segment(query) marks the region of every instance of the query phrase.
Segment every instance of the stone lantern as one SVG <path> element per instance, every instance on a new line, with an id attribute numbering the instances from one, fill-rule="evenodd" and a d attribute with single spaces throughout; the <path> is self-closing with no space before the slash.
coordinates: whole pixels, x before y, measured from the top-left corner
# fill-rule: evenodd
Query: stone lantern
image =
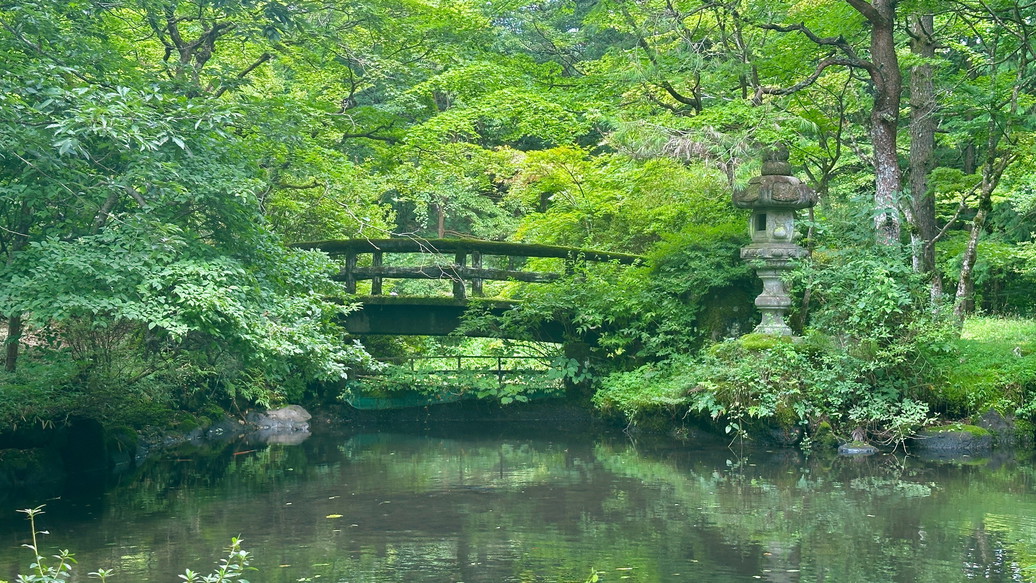
<path id="1" fill-rule="evenodd" d="M 754 301 L 761 314 L 761 321 L 754 331 L 773 335 L 792 336 L 792 331 L 783 318 L 793 302 L 782 279 L 792 260 L 806 256 L 809 252 L 793 242 L 795 214 L 796 210 L 816 205 L 816 194 L 805 183 L 791 175 L 787 146 L 779 144 L 767 150 L 764 156 L 761 175 L 751 179 L 746 188 L 733 192 L 733 203 L 738 207 L 752 209 L 749 225 L 752 243 L 741 250 L 741 259 L 759 264 L 756 273 L 763 282 L 763 291 Z"/>

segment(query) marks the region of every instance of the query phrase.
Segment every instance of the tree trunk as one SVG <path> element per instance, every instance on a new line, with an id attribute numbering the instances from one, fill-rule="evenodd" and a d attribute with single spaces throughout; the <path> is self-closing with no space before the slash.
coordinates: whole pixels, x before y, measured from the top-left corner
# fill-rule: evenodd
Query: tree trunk
<path id="1" fill-rule="evenodd" d="M 7 321 L 7 334 L 5 342 L 5 370 L 12 373 L 16 371 L 20 344 L 20 339 L 22 332 L 22 317 L 19 315 L 11 315 Z"/>
<path id="2" fill-rule="evenodd" d="M 1014 160 L 1016 154 L 1000 150 L 1001 141 L 1007 137 L 1004 132 L 1007 126 L 1002 119 L 991 116 L 987 128 L 987 140 L 982 168 L 982 179 L 978 209 L 972 224 L 972 228 L 964 255 L 955 298 L 954 314 L 961 324 L 968 313 L 974 310 L 974 289 L 973 272 L 977 256 L 978 240 L 985 225 L 985 221 L 992 210 L 992 196 L 1005 172 Z M 1012 92 L 1008 101 L 1000 105 L 1001 111 L 1005 105 L 1011 116 L 1017 115 L 1020 107 L 1020 88 L 1026 79 L 1030 78 L 1028 54 L 1022 50 L 1016 72 Z"/>
<path id="3" fill-rule="evenodd" d="M 873 4 L 862 0 L 845 0 L 867 19 L 871 27 L 870 47 L 871 65 L 868 69 L 874 88 L 874 101 L 871 113 L 871 134 L 874 151 L 875 175 L 875 199 L 876 213 L 874 219 L 877 243 L 888 245 L 898 244 L 901 228 L 898 207 L 898 201 L 902 186 L 902 178 L 898 160 L 897 145 L 898 122 L 902 85 L 902 76 L 899 67 L 894 35 L 895 15 L 895 0 L 874 0 Z"/>
<path id="4" fill-rule="evenodd" d="M 874 149 L 876 178 L 875 202 L 876 206 L 875 225 L 877 242 L 887 245 L 897 244 L 900 239 L 900 221 L 897 206 L 902 184 L 897 148 L 898 120 L 902 86 L 902 79 L 893 34 L 895 10 L 892 0 L 878 0 L 873 4 L 881 17 L 872 21 L 871 42 L 871 52 L 876 72 L 872 77 L 875 83 L 875 99 L 871 116 L 872 126 L 871 130 Z"/>
<path id="5" fill-rule="evenodd" d="M 976 170 L 977 158 L 976 147 L 974 143 L 969 141 L 963 148 L 962 159 L 962 169 L 965 174 L 974 174 Z"/>
<path id="6" fill-rule="evenodd" d="M 933 79 L 933 66 L 926 61 L 911 68 L 910 89 L 910 125 L 909 184 L 911 196 L 913 254 L 915 270 L 930 277 L 931 299 L 936 300 L 942 296 L 942 277 L 936 268 L 934 240 L 937 234 L 934 196 L 928 190 L 927 178 L 934 166 L 934 156 L 936 121 L 935 115 L 936 103 Z M 911 50 L 913 54 L 924 59 L 935 58 L 934 19 L 932 14 L 915 15 L 910 18 Z"/>
<path id="7" fill-rule="evenodd" d="M 987 188 L 983 185 L 978 211 L 972 222 L 971 229 L 967 245 L 965 250 L 956 292 L 954 308 L 954 315 L 959 322 L 963 322 L 965 316 L 974 310 L 974 283 L 973 272 L 977 257 L 977 247 L 980 235 L 985 226 L 986 219 L 992 207 L 991 200 L 992 188 Z"/>
<path id="8" fill-rule="evenodd" d="M 13 237 L 7 250 L 6 262 L 9 267 L 19 253 L 27 247 L 29 243 L 28 234 L 33 216 L 33 208 L 29 202 L 22 201 L 19 209 L 18 220 L 15 230 L 9 232 Z M 7 372 L 15 372 L 20 351 L 20 339 L 23 329 L 23 319 L 21 313 L 7 314 L 7 334 L 5 342 L 5 362 L 4 367 Z"/>
<path id="9" fill-rule="evenodd" d="M 977 257 L 978 242 L 992 208 L 992 194 L 996 189 L 1005 171 L 1013 160 L 1013 156 L 997 151 L 1000 141 L 992 126 L 997 120 L 990 120 L 990 135 L 987 146 L 986 160 L 982 169 L 982 182 L 980 187 L 978 209 L 972 223 L 970 235 L 964 254 L 955 297 L 954 314 L 961 324 L 965 316 L 974 310 L 974 283 L 973 272 Z"/>

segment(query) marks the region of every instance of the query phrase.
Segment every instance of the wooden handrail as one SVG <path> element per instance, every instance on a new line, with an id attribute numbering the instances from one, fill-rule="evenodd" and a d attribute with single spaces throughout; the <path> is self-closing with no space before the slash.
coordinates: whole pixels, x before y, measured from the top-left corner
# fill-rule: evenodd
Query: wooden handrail
<path id="1" fill-rule="evenodd" d="M 301 249 L 319 249 L 333 256 L 344 255 L 350 252 L 358 253 L 417 253 L 440 254 L 461 253 L 470 254 L 476 252 L 485 255 L 574 259 L 580 258 L 589 261 L 608 262 L 612 261 L 624 264 L 632 264 L 645 259 L 640 255 L 591 250 L 561 246 L 467 239 L 386 238 L 388 239 L 365 239 L 331 240 L 295 243 L 290 246 Z"/>
<path id="2" fill-rule="evenodd" d="M 345 257 L 344 267 L 333 279 L 344 282 L 347 292 L 356 293 L 356 281 L 371 280 L 371 295 L 382 295 L 384 278 L 411 279 L 448 279 L 452 281 L 454 299 L 466 299 L 465 281 L 471 281 L 472 295 L 483 296 L 483 281 L 518 281 L 534 283 L 549 283 L 562 277 L 560 273 L 483 268 L 484 256 L 557 258 L 566 260 L 566 272 L 572 272 L 572 262 L 579 260 L 601 262 L 615 262 L 628 265 L 643 260 L 642 256 L 557 246 L 467 239 L 440 239 L 395 238 L 391 239 L 359 239 L 318 241 L 292 244 L 294 248 L 322 250 L 332 256 Z M 453 254 L 453 262 L 440 264 L 411 267 L 384 265 L 384 253 L 443 255 Z M 357 257 L 362 254 L 372 254 L 371 267 L 357 266 Z M 470 256 L 471 266 L 467 264 Z"/>

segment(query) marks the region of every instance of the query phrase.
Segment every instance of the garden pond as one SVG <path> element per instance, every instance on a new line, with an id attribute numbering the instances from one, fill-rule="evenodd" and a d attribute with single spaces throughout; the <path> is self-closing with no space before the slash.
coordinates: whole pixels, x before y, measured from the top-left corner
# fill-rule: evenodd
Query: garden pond
<path id="1" fill-rule="evenodd" d="M 32 563 L 28 521 L 17 509 L 47 504 L 37 523 L 45 556 L 69 548 L 79 561 L 73 581 L 86 581 L 89 570 L 115 569 L 109 583 L 176 582 L 185 569 L 211 573 L 233 537 L 241 537 L 256 570 L 245 575 L 251 583 L 430 583 L 585 582 L 594 574 L 603 582 L 875 582 L 1036 581 L 1036 466 L 1031 452 L 940 460 L 891 453 L 860 458 L 755 447 L 698 437 L 682 440 L 576 431 L 562 423 L 509 425 L 492 423 L 433 428 L 408 426 L 346 431 L 321 431 L 296 445 L 226 443 L 153 455 L 137 467 L 114 475 L 83 475 L 59 487 L 0 496 L 10 506 L 0 511 L 0 580 L 12 581 Z"/>

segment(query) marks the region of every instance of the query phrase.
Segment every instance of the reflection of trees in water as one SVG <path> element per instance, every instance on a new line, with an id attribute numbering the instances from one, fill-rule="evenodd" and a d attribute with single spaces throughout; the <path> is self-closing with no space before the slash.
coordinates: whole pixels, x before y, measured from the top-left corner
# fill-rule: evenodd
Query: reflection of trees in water
<path id="1" fill-rule="evenodd" d="M 908 581 L 948 583 L 969 576 L 997 581 L 1029 581 L 1036 530 L 1036 507 L 1031 498 L 1034 473 L 1009 462 L 996 468 L 928 464 L 907 458 L 877 457 L 864 460 L 816 456 L 805 458 L 795 450 L 731 450 L 665 442 L 596 441 L 543 432 L 536 436 L 502 438 L 416 434 L 365 434 L 335 439 L 317 436 L 301 446 L 182 451 L 174 459 L 147 464 L 133 480 L 108 495 L 84 549 L 72 543 L 90 569 L 120 561 L 124 572 L 168 575 L 189 567 L 207 571 L 232 536 L 241 535 L 262 571 L 254 580 L 293 581 L 317 575 L 331 581 L 582 581 L 592 567 L 625 581 Z"/>
<path id="2" fill-rule="evenodd" d="M 1034 500 L 1018 492 L 1032 492 L 1032 479 L 1027 465 L 979 467 L 927 464 L 912 458 L 877 457 L 864 459 L 818 456 L 805 460 L 789 458 L 786 452 L 754 452 L 744 458 L 732 454 L 720 463 L 707 455 L 657 456 L 630 448 L 598 453 L 610 471 L 666 485 L 676 498 L 699 501 L 692 523 L 715 526 L 724 545 L 740 548 L 758 547 L 766 559 L 760 564 L 765 581 L 960 581 L 964 564 L 989 565 L 1007 581 L 1036 581 L 1036 571 L 1024 567 L 1036 564 L 1036 521 L 1024 517 L 1036 514 L 1017 511 L 1020 501 L 1036 510 Z M 993 513 L 1001 513 L 1003 533 L 1013 533 L 1014 545 L 964 544 Z M 991 548 L 977 559 L 962 555 L 962 545 L 969 549 Z M 704 545 L 709 553 L 720 546 Z"/>
<path id="3" fill-rule="evenodd" d="M 1021 581 L 1021 570 L 1016 562 L 1011 559 L 1011 553 L 1005 548 L 1000 533 L 990 531 L 986 529 L 986 524 L 977 526 L 966 540 L 963 572 L 969 579 L 980 579 L 997 583 L 1013 581 Z"/>

